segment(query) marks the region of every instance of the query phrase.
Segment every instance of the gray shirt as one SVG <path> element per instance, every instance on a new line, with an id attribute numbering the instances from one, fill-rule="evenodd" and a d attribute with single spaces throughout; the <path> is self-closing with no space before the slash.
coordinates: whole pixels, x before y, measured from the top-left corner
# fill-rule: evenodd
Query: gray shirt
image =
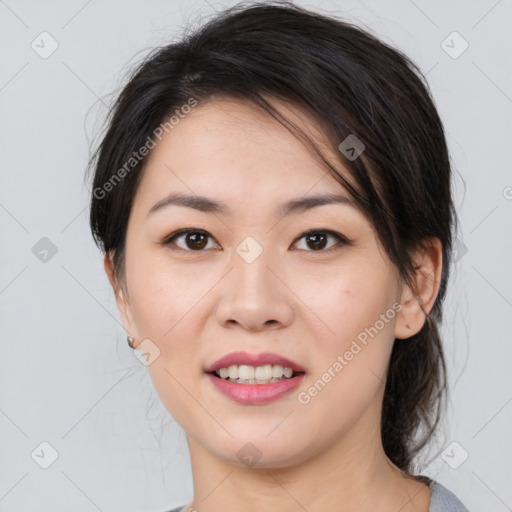
<path id="1" fill-rule="evenodd" d="M 428 512 L 470 512 L 463 504 L 452 492 L 439 483 L 424 476 L 421 478 L 425 479 L 431 490 L 431 500 Z M 168 512 L 187 512 L 186 505 L 171 510 Z"/>

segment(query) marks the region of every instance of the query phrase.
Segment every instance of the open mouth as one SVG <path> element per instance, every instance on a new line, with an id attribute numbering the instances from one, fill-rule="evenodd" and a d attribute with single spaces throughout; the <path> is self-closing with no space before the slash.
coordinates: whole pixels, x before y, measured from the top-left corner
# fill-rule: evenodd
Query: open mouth
<path id="1" fill-rule="evenodd" d="M 265 404 L 283 398 L 303 383 L 306 373 L 302 367 L 280 356 L 274 357 L 275 365 L 268 362 L 255 362 L 256 366 L 241 364 L 229 364 L 237 357 L 236 355 L 225 358 L 204 369 L 205 374 L 218 391 L 232 400 L 245 405 Z"/>
<path id="2" fill-rule="evenodd" d="M 256 367 L 245 365 L 233 365 L 217 369 L 207 373 L 212 375 L 217 378 L 237 384 L 244 384 L 248 385 L 261 384 L 259 385 L 270 384 L 291 379 L 305 373 L 303 372 L 295 371 L 288 367 L 284 367 L 280 365 L 265 365 Z"/>

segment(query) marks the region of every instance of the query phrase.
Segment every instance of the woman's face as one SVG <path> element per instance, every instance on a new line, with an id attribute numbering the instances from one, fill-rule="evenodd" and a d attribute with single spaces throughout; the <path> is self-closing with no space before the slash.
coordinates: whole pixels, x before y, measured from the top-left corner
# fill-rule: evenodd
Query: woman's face
<path id="1" fill-rule="evenodd" d="M 152 151 L 134 201 L 127 230 L 125 272 L 128 295 L 117 298 L 125 328 L 149 352 L 148 369 L 156 389 L 166 408 L 193 441 L 218 459 L 240 466 L 244 464 L 243 456 L 252 453 L 254 466 L 282 467 L 307 460 L 345 440 L 352 448 L 380 432 L 380 410 L 388 364 L 399 316 L 401 287 L 396 270 L 380 247 L 370 222 L 350 201 L 292 208 L 285 214 L 285 204 L 319 195 L 341 195 L 350 199 L 346 191 L 287 129 L 249 104 L 234 100 L 218 99 L 197 107 L 166 134 Z M 205 370 L 221 357 L 236 351 L 252 354 L 272 353 L 292 361 L 305 370 L 295 386 L 279 396 L 263 398 L 241 389 L 247 384 L 230 384 L 238 398 L 224 395 Z M 151 211 L 153 207 L 173 193 L 206 198 L 223 206 L 221 210 L 195 208 L 171 203 Z M 320 132 L 302 113 L 273 104 L 321 143 Z M 166 245 L 162 243 L 176 231 L 190 228 L 191 234 L 178 235 Z M 303 235 L 314 228 L 316 235 Z M 336 154 L 328 153 L 334 163 Z"/>

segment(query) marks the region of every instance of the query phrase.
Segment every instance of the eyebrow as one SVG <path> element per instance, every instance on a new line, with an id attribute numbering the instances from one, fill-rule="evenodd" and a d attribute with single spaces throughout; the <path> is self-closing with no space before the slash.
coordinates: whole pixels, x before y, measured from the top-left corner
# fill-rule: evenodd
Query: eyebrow
<path id="1" fill-rule="evenodd" d="M 229 215 L 233 214 L 228 206 L 208 197 L 178 193 L 173 193 L 164 198 L 151 207 L 148 212 L 148 216 L 153 213 L 171 205 L 176 205 L 191 208 L 202 212 Z M 324 194 L 312 195 L 288 201 L 276 209 L 275 214 L 277 217 L 302 212 L 320 206 L 330 204 L 341 204 L 356 207 L 353 200 L 345 195 L 331 194 Z"/>

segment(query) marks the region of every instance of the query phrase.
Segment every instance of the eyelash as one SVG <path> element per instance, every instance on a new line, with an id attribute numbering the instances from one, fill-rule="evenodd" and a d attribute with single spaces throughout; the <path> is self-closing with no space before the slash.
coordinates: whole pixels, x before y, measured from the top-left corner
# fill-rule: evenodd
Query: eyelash
<path id="1" fill-rule="evenodd" d="M 293 242 L 294 244 L 303 238 L 311 235 L 320 234 L 326 234 L 337 239 L 337 243 L 328 249 L 310 250 L 306 250 L 306 252 L 317 253 L 330 253 L 331 251 L 339 249 L 346 245 L 353 245 L 353 242 L 337 232 L 327 229 L 312 229 L 303 233 Z M 190 233 L 205 235 L 211 239 L 213 239 L 209 233 L 201 229 L 186 228 L 175 232 L 170 235 L 163 240 L 160 245 L 168 247 L 172 244 L 174 240 Z M 206 249 L 200 249 L 196 250 L 190 249 L 184 249 L 180 247 L 176 248 L 171 248 L 171 250 L 182 251 L 184 252 L 195 253 L 205 252 Z"/>

